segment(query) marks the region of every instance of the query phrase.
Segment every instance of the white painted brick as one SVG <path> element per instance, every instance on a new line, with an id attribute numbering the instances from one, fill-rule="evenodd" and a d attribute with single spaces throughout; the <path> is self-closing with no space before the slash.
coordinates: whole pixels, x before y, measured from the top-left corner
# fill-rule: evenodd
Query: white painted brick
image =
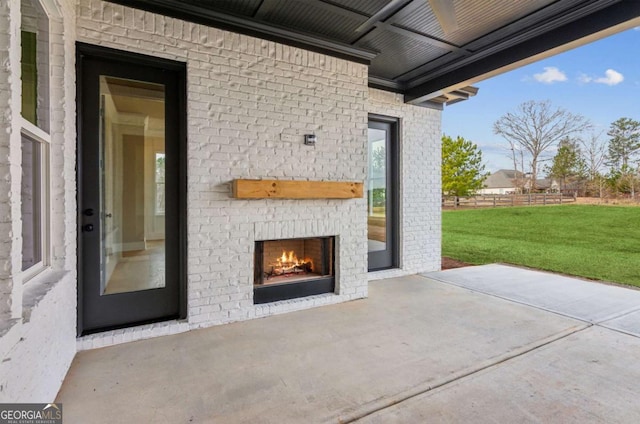
<path id="1" fill-rule="evenodd" d="M 0 317 L 3 328 L 9 317 L 20 337 L 18 342 L 8 336 L 15 331 L 0 332 L 0 352 L 8 352 L 0 364 L 0 401 L 23 402 L 52 401 L 75 353 L 76 290 L 75 153 L 75 0 L 55 0 L 56 6 L 48 17 L 48 37 L 38 37 L 43 42 L 49 64 L 45 67 L 39 58 L 39 64 L 45 71 L 38 74 L 50 77 L 50 86 L 40 88 L 38 114 L 43 120 L 38 125 L 50 134 L 51 182 L 51 267 L 24 285 L 21 271 L 20 164 L 21 160 L 20 111 L 20 0 L 0 1 L 0 62 L 4 63 L 0 71 L 0 101 L 5 107 L 0 117 L 0 193 L 12 193 L 7 199 L 0 198 L 0 221 L 9 224 L 1 233 L 7 236 L 0 243 Z M 46 20 L 32 20 L 33 13 L 39 9 L 24 2 L 25 24 L 30 20 L 39 28 L 47 31 Z"/>
<path id="2" fill-rule="evenodd" d="M 70 270 L 69 278 L 75 281 L 75 120 L 74 40 L 186 62 L 188 75 L 188 319 L 107 332 L 78 339 L 76 347 L 80 350 L 135 340 L 366 297 L 368 278 L 415 273 L 439 268 L 440 247 L 440 152 L 440 112 L 404 105 L 401 96 L 367 88 L 367 66 L 279 44 L 164 17 L 97 0 L 77 0 L 77 19 L 73 0 L 58 0 L 63 11 L 65 37 L 52 45 L 52 77 L 62 80 L 52 92 L 52 165 L 56 170 L 53 184 L 55 230 L 54 267 Z M 234 178 L 273 178 L 364 181 L 367 163 L 367 113 L 382 114 L 402 118 L 402 166 L 401 269 L 366 275 L 366 200 L 236 200 L 230 198 L 230 181 Z M 252 265 L 255 239 L 337 235 L 337 294 L 330 294 L 253 306 Z M 5 61 L 5 49 L 0 48 L 1 60 L 13 67 L 0 69 L 0 102 L 15 104 L 0 119 L 0 149 L 6 148 L 9 153 L 0 155 L 0 175 L 19 176 L 19 153 L 11 113 L 15 114 L 18 102 L 5 94 L 15 92 L 15 57 Z M 66 323 L 61 332 L 50 337 L 66 352 L 54 368 L 54 375 L 64 374 L 69 360 L 68 340 L 75 327 L 75 296 L 61 283 L 33 314 L 37 319 L 57 312 Z M 19 265 L 19 242 L 0 243 L 0 293 L 17 297 L 12 270 Z M 19 234 L 20 228 L 13 217 L 20 210 L 8 199 L 0 200 L 0 225 L 7 225 L 7 234 Z M 4 24 L 18 0 L 0 1 L 0 47 L 14 43 Z M 25 349 L 24 359 L 49 360 L 49 353 L 33 352 L 31 337 L 14 349 Z M 302 135 L 313 131 L 320 139 L 313 149 L 302 145 Z M 19 189 L 19 179 L 1 179 L 12 193 Z M 11 315 L 12 301 L 0 307 L 0 317 Z M 50 377 L 41 392 L 52 392 L 57 377 Z M 22 379 L 27 384 L 39 384 L 36 371 Z M 31 328 L 38 331 L 48 328 L 33 321 Z"/>
<path id="3" fill-rule="evenodd" d="M 408 105 L 404 103 L 402 95 L 369 88 L 369 112 L 401 119 L 401 192 L 402 206 L 400 224 L 401 237 L 400 256 L 401 261 L 400 269 L 370 273 L 369 280 L 440 270 L 441 240 L 441 211 L 440 207 L 441 179 L 440 167 L 441 157 L 441 111 Z"/>

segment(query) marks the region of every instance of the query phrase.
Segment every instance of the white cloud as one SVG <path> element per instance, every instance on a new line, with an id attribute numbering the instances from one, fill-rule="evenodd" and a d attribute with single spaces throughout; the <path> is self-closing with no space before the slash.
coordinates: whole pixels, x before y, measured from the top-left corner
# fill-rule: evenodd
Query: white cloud
<path id="1" fill-rule="evenodd" d="M 555 67 L 545 67 L 543 73 L 534 74 L 534 79 L 539 82 L 545 83 L 546 84 L 550 84 L 556 82 L 561 82 L 567 80 L 566 74 Z"/>
<path id="2" fill-rule="evenodd" d="M 624 80 L 624 76 L 620 73 L 612 69 L 608 69 L 605 71 L 605 75 L 606 76 L 594 79 L 594 82 L 604 84 L 611 86 L 616 85 L 620 83 Z"/>
<path id="3" fill-rule="evenodd" d="M 594 83 L 605 84 L 611 86 L 616 85 L 624 81 L 624 76 L 620 73 L 612 69 L 607 69 L 605 72 L 605 76 L 599 77 L 593 77 L 583 73 L 579 75 L 578 80 L 581 83 Z"/>
<path id="4" fill-rule="evenodd" d="M 585 84 L 593 81 L 593 78 L 585 74 L 580 74 L 579 78 L 578 76 L 578 81 L 581 83 L 585 83 Z"/>

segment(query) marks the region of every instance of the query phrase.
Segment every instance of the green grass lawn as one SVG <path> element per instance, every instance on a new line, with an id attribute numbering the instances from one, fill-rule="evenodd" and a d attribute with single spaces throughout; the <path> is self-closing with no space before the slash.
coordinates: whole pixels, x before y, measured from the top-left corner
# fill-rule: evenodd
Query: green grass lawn
<path id="1" fill-rule="evenodd" d="M 563 205 L 561 206 L 499 208 L 469 210 L 443 211 L 443 255 L 474 264 L 482 264 L 500 262 L 520 265 L 595 279 L 640 286 L 640 208 L 585 205 Z"/>

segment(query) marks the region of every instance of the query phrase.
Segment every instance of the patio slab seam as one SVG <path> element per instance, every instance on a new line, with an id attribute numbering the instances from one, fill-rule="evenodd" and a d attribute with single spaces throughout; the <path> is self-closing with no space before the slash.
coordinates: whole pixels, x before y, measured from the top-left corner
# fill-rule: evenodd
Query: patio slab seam
<path id="1" fill-rule="evenodd" d="M 640 338 L 640 335 L 627 331 L 617 328 L 609 326 L 605 324 L 594 324 L 594 326 L 600 327 L 606 329 L 610 331 L 618 332 L 619 333 L 637 338 Z"/>
<path id="2" fill-rule="evenodd" d="M 630 334 L 624 331 L 621 331 L 615 328 L 609 327 L 602 324 L 611 321 L 612 321 L 633 313 L 640 311 L 640 306 L 635 306 L 622 311 L 607 316 L 598 320 L 590 320 L 571 314 L 548 308 L 521 300 L 501 295 L 488 291 L 475 288 L 471 288 L 463 284 L 459 284 L 449 280 L 445 280 L 432 275 L 418 274 L 419 276 L 428 280 L 432 280 L 460 288 L 464 289 L 470 292 L 477 293 L 504 300 L 525 306 L 531 307 L 540 310 L 576 320 L 605 328 L 638 337 L 636 334 Z"/>
<path id="3" fill-rule="evenodd" d="M 640 311 L 640 307 L 628 311 L 615 317 L 604 320 L 597 324 L 600 327 L 613 331 L 638 338 L 640 338 L 640 334 L 635 332 L 625 330 L 618 327 L 615 327 L 611 324 L 607 323 L 615 321 L 622 319 L 627 316 L 632 315 Z"/>
<path id="4" fill-rule="evenodd" d="M 411 389 L 373 401 L 360 407 L 356 410 L 348 414 L 335 416 L 323 421 L 326 423 L 335 422 L 336 418 L 340 424 L 354 423 L 375 413 L 431 391 L 472 376 L 479 373 L 501 365 L 509 361 L 535 351 L 546 346 L 566 338 L 572 335 L 593 327 L 592 323 L 584 323 L 586 324 L 571 327 L 558 333 L 528 344 L 508 353 L 493 358 L 487 359 L 474 366 L 455 372 L 445 378 L 431 382 L 426 382 L 415 386 Z"/>

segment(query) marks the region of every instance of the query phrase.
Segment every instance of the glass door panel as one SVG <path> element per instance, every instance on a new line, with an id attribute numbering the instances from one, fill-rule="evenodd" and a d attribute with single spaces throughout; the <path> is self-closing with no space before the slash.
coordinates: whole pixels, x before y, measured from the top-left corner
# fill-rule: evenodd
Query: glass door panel
<path id="1" fill-rule="evenodd" d="M 181 63 L 79 43 L 78 113 L 79 117 L 78 158 L 78 335 L 186 316 L 186 96 L 186 65 Z"/>
<path id="2" fill-rule="evenodd" d="M 376 270 L 392 268 L 398 266 L 397 238 L 398 192 L 397 188 L 398 174 L 398 149 L 396 137 L 397 121 L 385 118 L 381 120 L 370 120 L 368 131 L 368 150 L 367 197 L 368 212 L 367 216 L 368 240 L 368 270 Z"/>
<path id="3" fill-rule="evenodd" d="M 387 160 L 386 131 L 379 129 L 369 128 L 368 133 L 368 176 L 367 185 L 368 207 L 368 252 L 383 251 L 387 249 L 387 227 L 386 202 L 387 180 L 386 176 Z"/>
<path id="4" fill-rule="evenodd" d="M 165 90 L 164 85 L 100 75 L 101 120 L 100 139 L 101 169 L 101 265 L 100 263 L 102 295 L 160 288 L 165 287 L 165 259 L 164 208 L 158 210 L 158 198 L 164 206 Z"/>

